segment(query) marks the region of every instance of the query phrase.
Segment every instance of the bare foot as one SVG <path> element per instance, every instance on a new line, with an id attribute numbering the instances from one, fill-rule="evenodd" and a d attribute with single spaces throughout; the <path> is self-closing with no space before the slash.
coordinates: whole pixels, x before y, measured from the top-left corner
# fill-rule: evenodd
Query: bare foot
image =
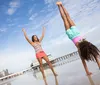
<path id="1" fill-rule="evenodd" d="M 92 72 L 88 72 L 87 75 L 92 75 Z"/>
<path id="2" fill-rule="evenodd" d="M 58 5 L 61 5 L 63 3 L 59 1 L 55 3 Z"/>

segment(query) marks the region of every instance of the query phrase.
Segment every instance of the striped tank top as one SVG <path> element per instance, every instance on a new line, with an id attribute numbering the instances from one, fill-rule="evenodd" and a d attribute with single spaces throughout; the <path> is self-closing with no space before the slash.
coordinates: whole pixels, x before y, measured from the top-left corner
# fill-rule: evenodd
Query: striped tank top
<path id="1" fill-rule="evenodd" d="M 43 51 L 43 50 L 40 43 L 34 43 L 33 47 L 34 47 L 36 53 L 41 52 L 39 51 Z"/>

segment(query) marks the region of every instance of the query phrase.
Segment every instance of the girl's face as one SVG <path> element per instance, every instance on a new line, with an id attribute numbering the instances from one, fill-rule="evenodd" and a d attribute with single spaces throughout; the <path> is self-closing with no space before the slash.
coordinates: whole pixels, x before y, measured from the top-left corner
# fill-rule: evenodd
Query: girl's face
<path id="1" fill-rule="evenodd" d="M 34 36 L 34 40 L 37 41 L 38 40 L 37 36 Z"/>

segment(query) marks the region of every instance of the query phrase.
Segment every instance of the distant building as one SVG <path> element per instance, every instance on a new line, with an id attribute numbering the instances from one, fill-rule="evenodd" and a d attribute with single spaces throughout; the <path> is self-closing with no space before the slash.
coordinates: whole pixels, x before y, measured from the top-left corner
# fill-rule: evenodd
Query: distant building
<path id="1" fill-rule="evenodd" d="M 0 78 L 4 76 L 2 72 L 0 72 Z"/>
<path id="2" fill-rule="evenodd" d="M 0 72 L 0 78 L 5 76 L 9 75 L 8 69 L 6 69 Z"/>

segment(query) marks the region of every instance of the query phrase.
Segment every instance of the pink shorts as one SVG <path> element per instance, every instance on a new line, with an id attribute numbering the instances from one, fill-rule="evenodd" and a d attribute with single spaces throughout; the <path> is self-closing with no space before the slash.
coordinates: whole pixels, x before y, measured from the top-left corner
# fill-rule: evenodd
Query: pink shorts
<path id="1" fill-rule="evenodd" d="M 45 52 L 43 51 L 39 51 L 41 52 L 36 53 L 36 58 L 41 58 L 45 56 L 47 56 Z"/>
<path id="2" fill-rule="evenodd" d="M 76 37 L 72 40 L 74 43 L 75 44 L 84 38 L 80 37 L 82 36 L 77 36 L 79 37 Z"/>

